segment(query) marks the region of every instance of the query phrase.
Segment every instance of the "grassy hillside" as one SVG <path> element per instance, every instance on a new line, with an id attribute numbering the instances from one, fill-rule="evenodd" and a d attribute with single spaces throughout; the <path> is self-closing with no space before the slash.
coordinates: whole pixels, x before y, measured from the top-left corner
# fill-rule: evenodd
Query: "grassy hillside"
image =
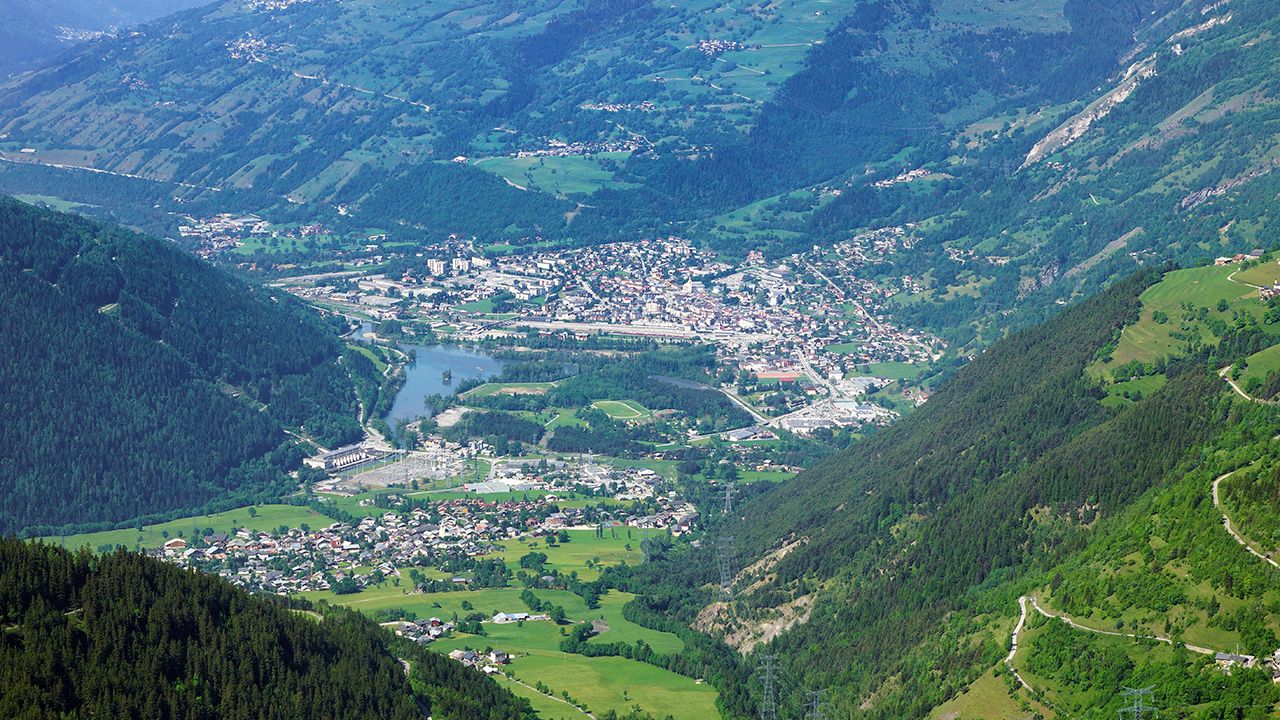
<path id="1" fill-rule="evenodd" d="M 284 473 L 297 465 L 301 452 L 281 429 L 307 434 L 328 445 L 358 436 L 352 378 L 333 330 L 297 302 L 241 284 L 167 244 L 115 228 L 9 201 L 0 201 L 0 325 L 8 342 L 0 369 L 7 420 L 0 428 L 0 465 L 10 487 L 0 504 L 0 532 L 74 525 L 82 527 L 222 504 L 229 507 L 291 491 L 294 484 Z"/>
<path id="2" fill-rule="evenodd" d="M 702 219 L 815 183 L 858 190 L 860 175 L 898 174 L 902 163 L 946 160 L 950 139 L 978 120 L 1025 105 L 1074 97 L 1114 70 L 1114 58 L 1127 51 L 1133 29 L 1168 2 L 1125 2 L 1121 12 L 1092 13 L 1098 0 L 1046 0 L 1011 5 L 983 0 L 878 0 L 841 7 L 812 0 L 744 6 L 712 0 L 674 5 L 627 0 L 521 2 L 294 3 L 283 9 L 238 2 L 217 3 L 124 39 L 101 41 L 65 61 L 0 87 L 0 149 L 6 158 L 43 167 L 43 178 L 26 175 L 33 167 L 5 168 L 6 182 L 32 193 L 89 195 L 56 177 L 85 175 L 52 165 L 90 167 L 120 174 L 97 178 L 145 208 L 175 192 L 193 207 L 263 209 L 293 217 L 297 203 L 325 204 L 325 216 L 355 226 L 405 221 L 434 233 L 480 232 L 521 243 L 550 238 L 563 242 L 604 239 L 665 228 L 674 220 Z M 570 221 L 566 214 L 588 195 L 593 199 Z"/>
<path id="3" fill-rule="evenodd" d="M 389 253 L 459 232 L 502 247 L 597 242 L 679 233 L 739 256 L 756 247 L 777 256 L 884 226 L 904 229 L 904 244 L 867 271 L 884 285 L 905 290 L 893 306 L 908 324 L 932 329 L 966 350 L 988 345 L 1010 327 L 1024 327 L 1146 264 L 1247 251 L 1275 236 L 1267 200 L 1276 194 L 1273 112 L 1276 11 L 1267 0 L 1233 0 L 1230 8 L 1204 0 L 1016 0 L 876 0 L 839 7 L 805 1 L 741 7 L 712 0 L 675 6 L 629 0 L 458 3 L 460 2 L 296 3 L 275 11 L 237 1 L 217 4 L 127 38 L 101 41 L 57 64 L 0 88 L 0 190 L 57 198 L 90 214 L 124 210 L 129 220 L 170 231 L 175 219 L 164 212 L 260 211 L 276 222 L 324 222 L 339 240 L 289 252 L 289 262 L 338 258 L 378 234 Z"/>
<path id="4" fill-rule="evenodd" d="M 203 0 L 11 0 L 0 7 L 0 77 L 27 70 L 44 62 L 82 42 L 103 34 L 117 34 L 125 28 L 191 7 L 203 4 Z"/>
<path id="5" fill-rule="evenodd" d="M 908 324 L 935 330 L 965 350 L 987 345 L 1010 327 L 1026 326 L 1144 265 L 1171 259 L 1183 264 L 1269 245 L 1275 234 L 1269 200 L 1276 194 L 1273 69 L 1280 18 L 1268 1 L 1068 0 L 876 0 L 838 9 L 810 1 L 743 7 L 714 2 L 673 6 L 626 0 L 467 4 L 440 2 L 297 3 L 271 12 L 239 1 L 211 6 L 128 38 L 102 41 L 56 65 L 0 86 L 1 189 L 80 203 L 83 213 L 125 211 L 130 220 L 169 230 L 175 221 L 164 210 L 207 215 L 226 210 L 263 212 L 278 222 L 325 222 L 339 236 L 387 235 L 385 251 L 459 233 L 514 247 L 621 240 L 677 232 L 739 256 L 756 247 L 776 255 L 883 227 L 903 227 L 907 241 L 867 271 L 889 288 L 914 279 L 893 306 Z M 352 247 L 301 249 L 291 260 L 331 258 Z"/>

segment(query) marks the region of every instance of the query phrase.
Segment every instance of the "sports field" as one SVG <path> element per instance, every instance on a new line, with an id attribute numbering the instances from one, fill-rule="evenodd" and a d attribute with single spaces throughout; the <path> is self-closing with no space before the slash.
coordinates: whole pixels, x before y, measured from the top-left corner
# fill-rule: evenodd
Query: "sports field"
<path id="1" fill-rule="evenodd" d="M 639 403 L 631 400 L 599 400 L 593 402 L 592 406 L 604 412 L 612 418 L 618 420 L 635 420 L 647 418 L 652 415 L 651 411 Z"/>

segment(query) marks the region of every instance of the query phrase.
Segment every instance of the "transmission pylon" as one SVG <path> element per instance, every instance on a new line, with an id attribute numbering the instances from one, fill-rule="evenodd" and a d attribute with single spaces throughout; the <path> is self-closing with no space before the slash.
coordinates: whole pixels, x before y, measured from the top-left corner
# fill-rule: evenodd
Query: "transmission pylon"
<path id="1" fill-rule="evenodd" d="M 1129 701 L 1129 705 L 1119 710 L 1119 717 L 1123 720 L 1127 717 L 1133 720 L 1143 720 L 1149 715 L 1154 718 L 1159 718 L 1158 710 L 1156 706 L 1148 704 L 1148 700 L 1154 697 L 1153 687 L 1139 689 L 1125 688 L 1122 695 Z"/>
<path id="2" fill-rule="evenodd" d="M 826 692 L 823 688 L 818 690 L 810 691 L 806 694 L 808 699 L 804 707 L 805 712 L 804 717 L 808 720 L 825 720 L 825 696 Z"/>
<path id="3" fill-rule="evenodd" d="M 731 536 L 722 536 L 719 541 L 717 557 L 720 577 L 720 592 L 723 600 L 728 601 L 732 599 L 734 578 L 733 569 L 735 553 L 735 538 Z"/>
<path id="4" fill-rule="evenodd" d="M 777 655 L 765 655 L 760 658 L 760 664 L 758 670 L 760 672 L 763 692 L 760 707 L 760 720 L 777 720 L 776 689 Z"/>
<path id="5" fill-rule="evenodd" d="M 732 513 L 732 500 L 734 488 L 733 480 L 725 480 L 725 487 L 723 509 L 724 515 L 727 516 Z"/>

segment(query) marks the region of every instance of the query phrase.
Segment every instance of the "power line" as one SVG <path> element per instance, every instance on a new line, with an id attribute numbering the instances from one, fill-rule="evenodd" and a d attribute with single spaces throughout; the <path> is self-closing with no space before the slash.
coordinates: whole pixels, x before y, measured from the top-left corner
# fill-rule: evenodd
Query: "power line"
<path id="1" fill-rule="evenodd" d="M 775 674 L 778 669 L 776 655 L 765 655 L 760 658 L 759 672 L 763 675 L 761 679 L 763 690 L 760 708 L 760 720 L 777 720 Z"/>
<path id="2" fill-rule="evenodd" d="M 734 577 L 733 568 L 735 556 L 735 538 L 731 536 L 722 536 L 717 546 L 717 556 L 720 579 L 720 592 L 723 600 L 728 601 L 732 599 Z"/>
<path id="3" fill-rule="evenodd" d="M 825 689 L 818 689 L 806 693 L 808 699 L 804 707 L 806 720 L 824 720 L 825 716 Z"/>
<path id="4" fill-rule="evenodd" d="M 1135 689 L 1126 687 L 1122 694 L 1131 704 L 1119 710 L 1119 715 L 1122 720 L 1127 716 L 1133 720 L 1144 720 L 1149 714 L 1155 718 L 1159 718 L 1157 706 L 1147 704 L 1147 700 L 1154 697 L 1153 687 Z"/>

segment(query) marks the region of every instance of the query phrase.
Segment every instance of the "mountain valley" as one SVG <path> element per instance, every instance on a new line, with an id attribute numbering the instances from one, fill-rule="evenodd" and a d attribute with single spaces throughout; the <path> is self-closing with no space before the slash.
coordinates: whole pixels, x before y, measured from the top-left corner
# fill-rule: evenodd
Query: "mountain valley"
<path id="1" fill-rule="evenodd" d="M 1271 0 L 889 0 L 655 3 L 642 0 L 221 0 L 209 3 L 10 4 L 0 16 L 23 36 L 0 61 L 0 221 L 0 534 L 0 716 L 373 717 L 513 720 L 1098 719 L 1262 720 L 1280 714 L 1280 136 L 1277 122 L 1280 10 Z"/>

